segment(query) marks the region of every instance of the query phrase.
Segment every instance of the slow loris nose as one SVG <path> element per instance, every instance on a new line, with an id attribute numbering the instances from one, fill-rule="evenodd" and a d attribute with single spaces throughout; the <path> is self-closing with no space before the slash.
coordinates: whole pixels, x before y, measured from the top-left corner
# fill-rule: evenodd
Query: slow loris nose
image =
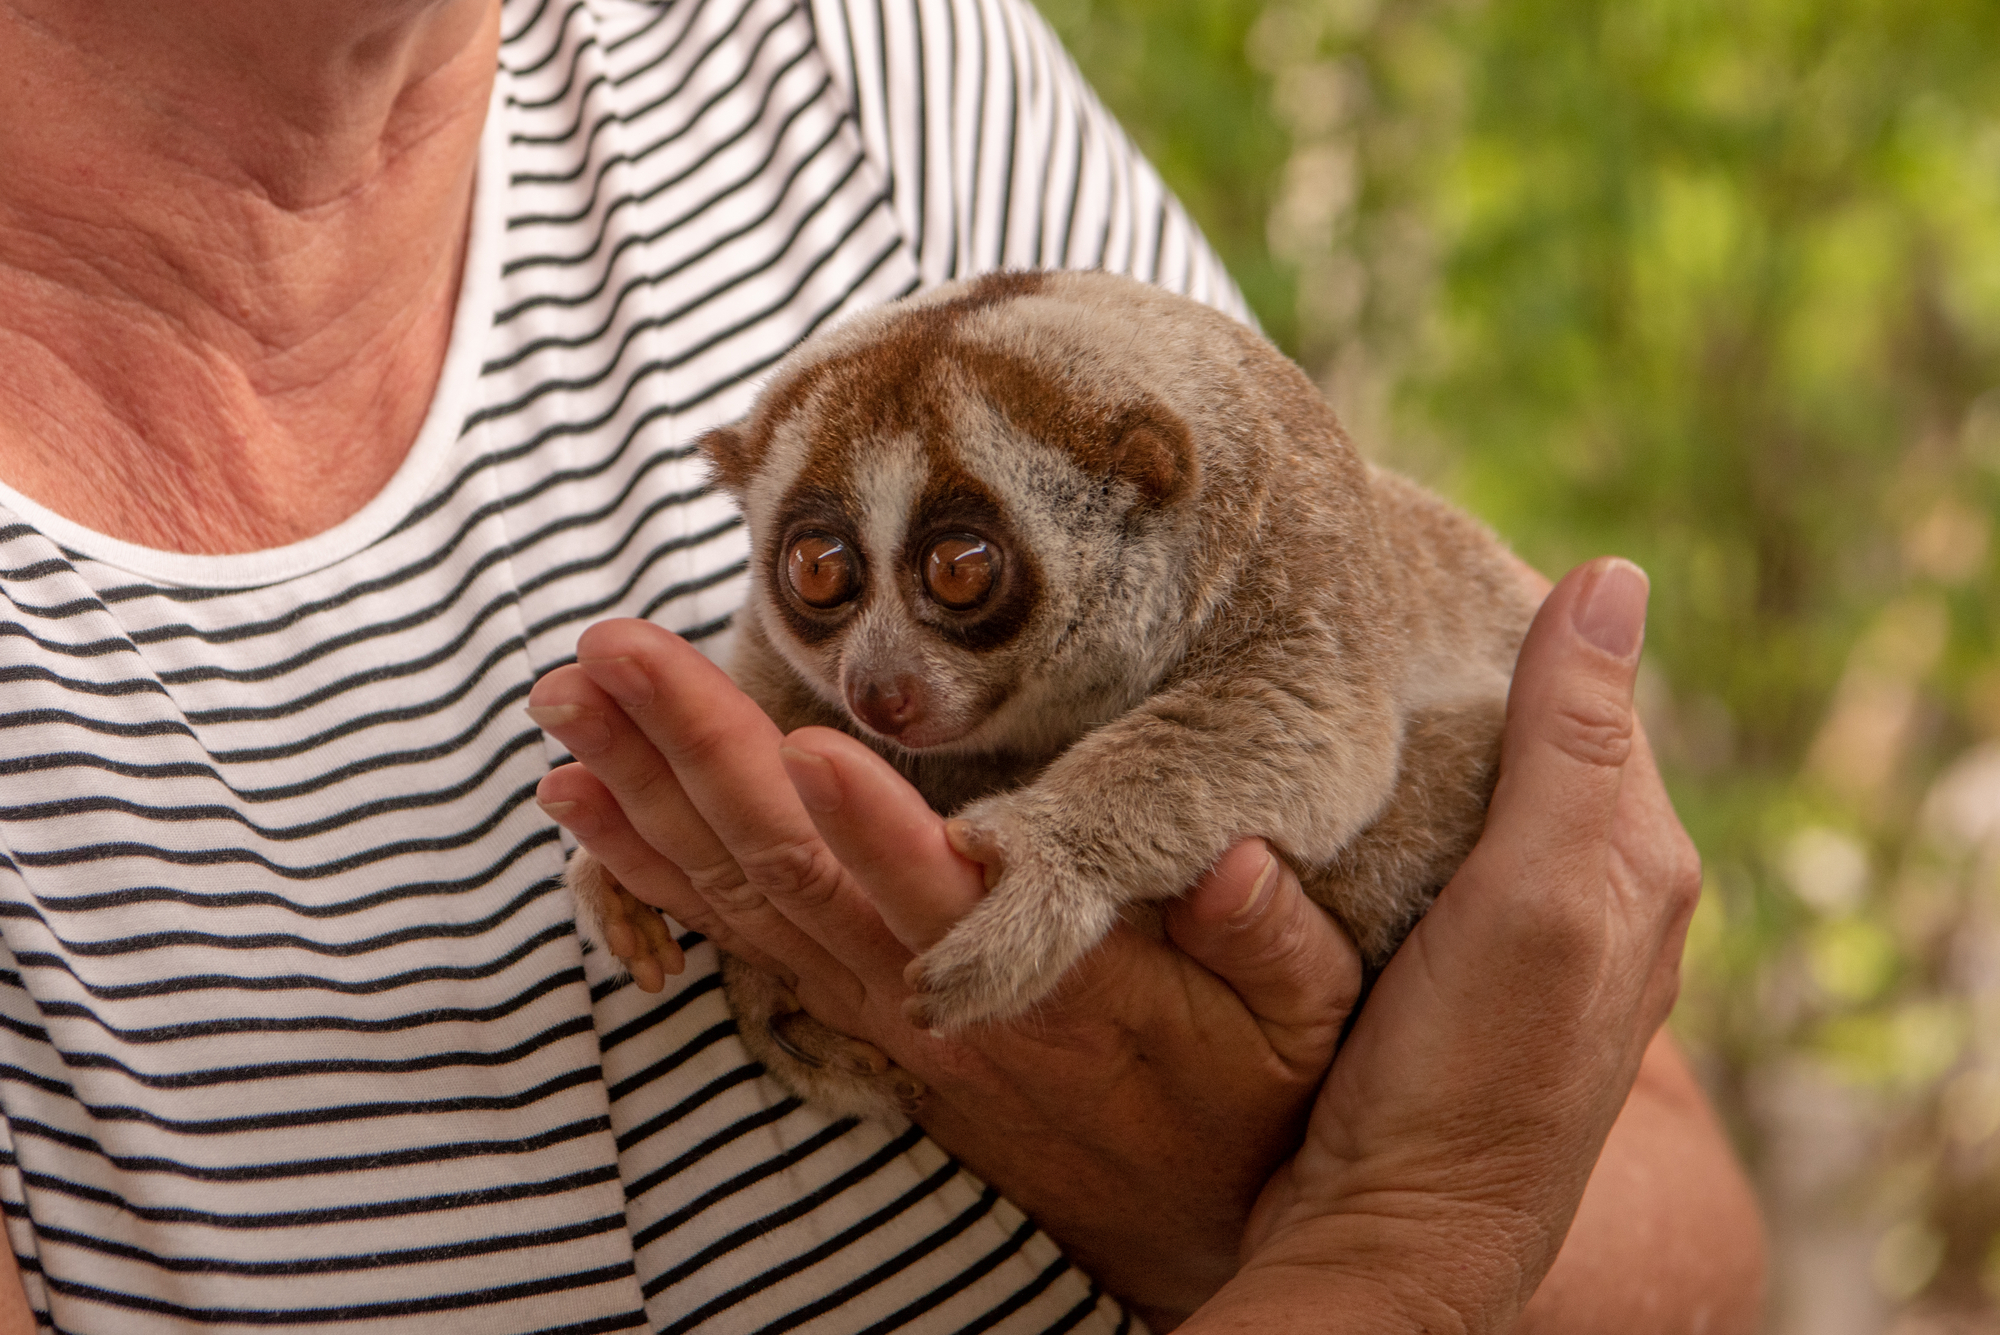
<path id="1" fill-rule="evenodd" d="M 889 684 L 873 679 L 849 683 L 846 694 L 849 710 L 867 726 L 884 735 L 895 737 L 925 716 L 923 689 L 919 678 L 898 673 Z"/>

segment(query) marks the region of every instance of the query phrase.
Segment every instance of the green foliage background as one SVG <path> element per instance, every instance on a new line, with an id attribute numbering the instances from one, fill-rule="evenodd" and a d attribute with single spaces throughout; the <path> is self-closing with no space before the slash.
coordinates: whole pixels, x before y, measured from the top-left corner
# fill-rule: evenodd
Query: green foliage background
<path id="1" fill-rule="evenodd" d="M 1040 0 L 1087 75 L 1210 233 L 1271 334 L 1319 378 L 1368 449 L 1460 499 L 1550 574 L 1605 550 L 1637 559 L 1654 578 L 1644 705 L 1675 799 L 1709 866 L 1678 1025 L 1763 1184 L 1779 1249 L 1779 1325 L 1784 1326 L 1786 1258 L 1843 1219 L 1867 1235 L 1866 1270 L 1881 1312 L 1994 1314 L 2000 1258 L 2000 598 L 1991 533 L 2000 487 L 2000 5 L 1952 0 Z M 1815 1175 L 1798 1172 L 1801 1089 L 1842 1109 L 1847 1138 Z"/>

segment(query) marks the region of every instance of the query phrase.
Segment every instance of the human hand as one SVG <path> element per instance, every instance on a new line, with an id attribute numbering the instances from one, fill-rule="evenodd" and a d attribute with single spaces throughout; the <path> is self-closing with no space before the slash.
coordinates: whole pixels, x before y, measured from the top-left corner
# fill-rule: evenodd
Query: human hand
<path id="1" fill-rule="evenodd" d="M 547 674 L 530 697 L 536 718 L 582 762 L 546 776 L 541 800 L 632 893 L 743 958 L 784 976 L 816 1019 L 875 1045 L 929 1087 L 916 1119 L 946 1148 L 1033 1216 L 1077 1263 L 1164 1328 L 1189 1311 L 1233 1273 L 1248 1211 L 1269 1174 L 1294 1147 L 1360 980 L 1355 952 L 1260 841 L 1237 846 L 1166 918 L 1167 942 L 1121 927 L 1028 1022 L 940 1038 L 905 1018 L 907 964 L 982 897 L 983 871 L 951 850 L 941 818 L 872 750 L 839 732 L 808 728 L 786 738 L 720 671 L 680 639 L 642 621 L 594 626 L 579 642 L 579 664 Z"/>
<path id="2" fill-rule="evenodd" d="M 1627 563 L 1602 560 L 1570 573 L 1542 605 L 1514 674 L 1499 782 L 1480 844 L 1380 977 L 1313 1110 L 1304 1145 L 1261 1196 L 1246 1235 L 1243 1272 L 1189 1323 L 1187 1330 L 1325 1330 L 1330 1312 L 1349 1313 L 1347 1329 L 1509 1330 L 1561 1247 L 1579 1197 L 1646 1050 L 1677 996 L 1679 953 L 1700 886 L 1698 857 L 1674 817 L 1633 716 L 1631 694 L 1643 625 L 1645 578 Z"/>

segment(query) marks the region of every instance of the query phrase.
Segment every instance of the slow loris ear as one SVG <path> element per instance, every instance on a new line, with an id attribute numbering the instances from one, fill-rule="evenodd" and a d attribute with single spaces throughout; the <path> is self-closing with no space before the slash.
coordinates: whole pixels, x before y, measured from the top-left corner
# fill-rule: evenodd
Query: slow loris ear
<path id="1" fill-rule="evenodd" d="M 1113 423 L 1108 449 L 1102 459 L 1087 461 L 1105 466 L 1112 476 L 1131 482 L 1147 505 L 1168 506 L 1192 492 L 1198 479 L 1198 464 L 1187 427 L 1173 414 L 1157 410 L 1139 410 Z"/>
<path id="2" fill-rule="evenodd" d="M 751 434 L 741 425 L 727 425 L 710 429 L 698 438 L 696 446 L 711 462 L 717 478 L 726 489 L 740 496 L 749 478 L 761 460 L 762 449 L 754 446 Z"/>

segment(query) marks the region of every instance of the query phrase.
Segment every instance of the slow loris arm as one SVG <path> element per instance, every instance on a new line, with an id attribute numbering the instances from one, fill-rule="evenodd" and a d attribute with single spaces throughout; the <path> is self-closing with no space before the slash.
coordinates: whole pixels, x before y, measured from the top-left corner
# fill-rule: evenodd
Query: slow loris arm
<path id="1" fill-rule="evenodd" d="M 1226 675 L 1183 681 L 1081 739 L 1028 787 L 975 802 L 952 823 L 955 848 L 985 865 L 991 893 L 921 961 L 924 1016 L 945 1027 L 1017 1015 L 1039 999 L 1109 932 L 1127 904 L 1175 897 L 1234 842 L 1249 835 L 1269 839 L 1313 884 L 1309 869 L 1323 866 L 1386 805 L 1396 781 L 1399 720 L 1386 690 L 1346 681 L 1334 688 L 1311 677 L 1324 652 L 1278 644 L 1238 659 Z"/>

